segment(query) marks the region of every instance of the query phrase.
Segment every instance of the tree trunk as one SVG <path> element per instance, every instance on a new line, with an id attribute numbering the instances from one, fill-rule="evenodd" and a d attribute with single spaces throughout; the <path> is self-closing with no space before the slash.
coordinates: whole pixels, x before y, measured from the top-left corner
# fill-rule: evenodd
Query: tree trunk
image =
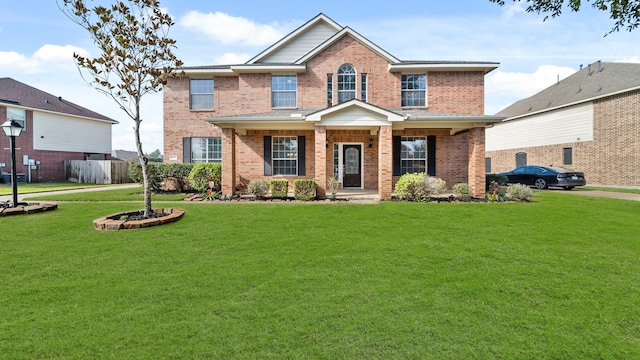
<path id="1" fill-rule="evenodd" d="M 140 125 L 141 121 L 139 115 L 135 121 L 135 125 L 134 129 L 135 135 L 136 145 L 138 157 L 141 165 L 143 178 L 144 196 L 144 216 L 147 217 L 152 214 L 151 195 L 150 170 L 148 164 L 148 159 L 144 155 L 140 138 Z"/>

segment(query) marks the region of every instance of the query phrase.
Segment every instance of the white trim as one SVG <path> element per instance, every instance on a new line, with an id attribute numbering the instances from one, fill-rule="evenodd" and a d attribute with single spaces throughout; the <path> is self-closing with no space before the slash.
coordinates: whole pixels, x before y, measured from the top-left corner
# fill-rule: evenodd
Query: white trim
<path id="1" fill-rule="evenodd" d="M 393 63 L 388 66 L 389 72 L 412 73 L 420 72 L 451 71 L 483 71 L 485 74 L 490 72 L 499 67 L 499 64 L 485 63 L 413 63 L 409 64 L 397 63 Z"/>
<path id="2" fill-rule="evenodd" d="M 350 28 L 346 27 L 302 57 L 295 61 L 296 64 L 303 64 L 339 40 L 344 36 L 348 34 L 385 59 L 388 63 L 399 63 L 400 60 L 373 43 Z"/>
<path id="3" fill-rule="evenodd" d="M 339 111 L 343 110 L 350 107 L 359 107 L 366 110 L 379 114 L 379 115 L 387 117 L 389 122 L 399 121 L 403 121 L 406 119 L 405 116 L 395 113 L 361 101 L 356 99 L 352 99 L 352 100 L 309 114 L 305 117 L 305 121 L 309 121 L 318 122 L 322 121 L 322 117 L 333 113 Z"/>

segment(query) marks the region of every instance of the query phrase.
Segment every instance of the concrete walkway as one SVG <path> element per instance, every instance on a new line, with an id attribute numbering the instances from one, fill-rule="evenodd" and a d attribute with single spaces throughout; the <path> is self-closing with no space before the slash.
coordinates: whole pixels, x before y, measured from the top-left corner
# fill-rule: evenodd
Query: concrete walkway
<path id="1" fill-rule="evenodd" d="M 35 197 L 58 194 L 65 194 L 83 192 L 102 191 L 107 190 L 122 189 L 139 187 L 139 184 L 122 184 L 99 186 L 94 186 L 80 189 L 62 190 L 20 194 L 20 184 L 18 184 L 18 201 L 21 202 L 26 199 L 28 201 L 28 197 Z M 7 195 L 0 195 L 0 203 L 8 201 L 12 201 L 12 195 L 11 194 Z"/>
<path id="2" fill-rule="evenodd" d="M 563 194 L 599 197 L 636 201 L 640 201 L 640 194 L 625 193 L 608 191 L 585 189 L 576 188 L 570 191 L 566 191 L 557 189 L 545 190 L 546 191 L 556 191 Z M 46 195 L 61 194 L 65 194 L 81 192 L 102 191 L 107 190 L 133 188 L 139 187 L 139 184 L 118 184 L 114 185 L 109 185 L 79 189 L 53 191 L 33 193 L 20 194 L 20 186 L 18 186 L 18 201 L 22 201 L 31 197 Z M 347 198 L 353 203 L 376 203 L 380 201 L 376 191 L 358 190 L 341 190 L 336 194 L 338 198 Z M 12 201 L 12 195 L 1 195 L 0 202 Z"/>

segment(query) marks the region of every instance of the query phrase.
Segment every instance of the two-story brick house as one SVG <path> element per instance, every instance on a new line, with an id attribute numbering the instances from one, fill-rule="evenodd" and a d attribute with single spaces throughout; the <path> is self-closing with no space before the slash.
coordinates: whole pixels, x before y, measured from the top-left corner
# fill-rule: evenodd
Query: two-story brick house
<path id="1" fill-rule="evenodd" d="M 164 151 L 166 163 L 216 161 L 222 162 L 222 189 L 225 194 L 245 191 L 249 180 L 285 178 L 292 184 L 295 179 L 308 178 L 317 180 L 319 196 L 324 194 L 327 179 L 335 175 L 345 188 L 376 190 L 381 198 L 390 198 L 399 175 L 409 172 L 425 172 L 443 179 L 450 185 L 460 182 L 469 183 L 472 193 L 477 196 L 484 195 L 484 133 L 486 125 L 497 122 L 503 118 L 484 115 L 484 76 L 499 65 L 493 62 L 437 61 L 401 61 L 348 27 L 343 27 L 321 13 L 244 64 L 211 66 L 184 67 L 182 76 L 171 79 L 164 89 Z"/>

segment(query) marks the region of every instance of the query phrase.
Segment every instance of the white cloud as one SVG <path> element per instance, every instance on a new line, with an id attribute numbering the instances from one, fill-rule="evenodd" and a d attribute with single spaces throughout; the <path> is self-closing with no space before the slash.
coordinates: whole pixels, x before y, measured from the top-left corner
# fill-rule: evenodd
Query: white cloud
<path id="1" fill-rule="evenodd" d="M 224 53 L 222 56 L 218 57 L 217 56 L 214 60 L 216 64 L 242 64 L 248 61 L 251 57 L 251 56 L 247 54 L 229 53 Z"/>
<path id="2" fill-rule="evenodd" d="M 551 65 L 541 65 L 533 73 L 517 72 L 504 72 L 499 70 L 488 76 L 486 84 L 488 94 L 506 95 L 515 96 L 519 98 L 528 97 L 550 86 L 558 81 L 563 79 L 575 73 L 575 69 L 568 67 L 562 67 Z"/>
<path id="3" fill-rule="evenodd" d="M 506 19 L 511 19 L 515 14 L 520 13 L 526 13 L 526 10 L 522 7 L 520 3 L 513 3 L 515 4 L 508 5 L 504 5 L 503 18 Z"/>
<path id="4" fill-rule="evenodd" d="M 79 47 L 68 45 L 62 46 L 49 44 L 45 44 L 39 49 L 34 53 L 34 59 L 45 62 L 68 62 L 73 61 L 73 54 L 76 53 L 82 56 L 89 56 L 88 51 Z"/>
<path id="5" fill-rule="evenodd" d="M 46 72 L 41 63 L 38 61 L 27 57 L 14 51 L 4 52 L 0 50 L 0 67 L 4 69 L 8 73 L 23 73 L 27 74 L 44 73 Z"/>
<path id="6" fill-rule="evenodd" d="M 214 40 L 223 44 L 236 44 L 253 46 L 270 44 L 278 40 L 284 36 L 283 26 L 273 23 L 269 25 L 256 23 L 248 19 L 241 17 L 234 17 L 221 12 L 210 13 L 204 13 L 197 11 L 190 11 L 180 19 L 179 24 L 192 31 L 205 34 Z"/>

